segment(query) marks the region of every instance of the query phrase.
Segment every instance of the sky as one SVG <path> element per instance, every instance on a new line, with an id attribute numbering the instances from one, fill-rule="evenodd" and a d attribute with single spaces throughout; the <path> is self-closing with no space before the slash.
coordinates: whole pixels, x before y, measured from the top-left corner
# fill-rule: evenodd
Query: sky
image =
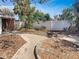
<path id="1" fill-rule="evenodd" d="M 36 7 L 36 9 L 41 11 L 45 13 L 48 13 L 53 19 L 53 16 L 60 14 L 61 14 L 63 9 L 67 8 L 72 7 L 72 5 L 74 1 L 72 0 L 48 0 L 48 2 L 43 4 L 35 3 L 30 4 L 35 7 Z M 0 8 L 7 6 L 7 8 L 12 9 L 14 6 L 13 5 L 9 0 L 5 3 L 4 3 L 0 0 Z"/>
<path id="2" fill-rule="evenodd" d="M 43 4 L 42 5 L 37 3 L 38 4 L 34 4 L 32 5 L 36 7 L 36 9 L 37 9 L 44 12 L 45 13 L 49 13 L 52 18 L 53 18 L 53 16 L 60 14 L 61 14 L 63 9 L 67 8 L 72 7 L 72 5 L 74 2 L 74 0 L 49 0 L 47 3 Z"/>

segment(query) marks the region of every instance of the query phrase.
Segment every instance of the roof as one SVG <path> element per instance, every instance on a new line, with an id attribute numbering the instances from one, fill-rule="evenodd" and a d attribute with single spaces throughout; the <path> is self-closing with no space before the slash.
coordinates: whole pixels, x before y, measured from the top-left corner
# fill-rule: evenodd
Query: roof
<path id="1" fill-rule="evenodd" d="M 6 16 L 0 15 L 0 18 L 13 18 L 14 19 L 16 17 L 10 16 L 4 15 Z"/>

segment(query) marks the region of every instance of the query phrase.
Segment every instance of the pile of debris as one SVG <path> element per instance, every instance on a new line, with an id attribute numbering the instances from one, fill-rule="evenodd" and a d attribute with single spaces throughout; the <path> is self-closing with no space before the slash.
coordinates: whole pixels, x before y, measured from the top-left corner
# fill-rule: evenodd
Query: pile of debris
<path id="1" fill-rule="evenodd" d="M 79 47 L 79 46 L 71 42 L 64 40 L 57 40 L 57 38 L 53 38 L 53 41 L 52 39 L 50 40 L 46 40 L 40 44 L 39 45 L 41 46 L 37 46 L 36 51 L 36 52 L 38 59 L 79 59 L 79 51 L 77 50 Z"/>

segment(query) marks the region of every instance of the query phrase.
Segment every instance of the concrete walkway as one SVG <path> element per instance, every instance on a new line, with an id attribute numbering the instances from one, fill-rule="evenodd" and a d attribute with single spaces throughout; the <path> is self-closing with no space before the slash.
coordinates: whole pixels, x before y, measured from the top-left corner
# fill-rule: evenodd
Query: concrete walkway
<path id="1" fill-rule="evenodd" d="M 31 34 L 18 34 L 26 41 L 27 41 L 16 53 L 12 58 L 13 59 L 35 59 L 34 54 L 33 55 L 35 45 L 36 45 L 42 41 L 43 40 L 47 39 L 47 37 L 37 35 Z"/>

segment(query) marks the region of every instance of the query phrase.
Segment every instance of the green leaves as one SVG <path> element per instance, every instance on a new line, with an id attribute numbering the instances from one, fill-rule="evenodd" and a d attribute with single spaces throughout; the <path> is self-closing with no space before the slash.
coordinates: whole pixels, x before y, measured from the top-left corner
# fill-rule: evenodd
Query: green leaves
<path id="1" fill-rule="evenodd" d="M 27 16 L 23 15 L 19 15 L 20 20 L 23 21 L 25 21 L 29 18 Z"/>
<path id="2" fill-rule="evenodd" d="M 62 18 L 65 20 L 73 20 L 74 16 L 73 14 L 73 10 L 68 8 L 66 9 L 64 9 L 62 14 Z"/>
<path id="3" fill-rule="evenodd" d="M 48 14 L 45 15 L 46 20 L 51 20 L 50 15 Z"/>

